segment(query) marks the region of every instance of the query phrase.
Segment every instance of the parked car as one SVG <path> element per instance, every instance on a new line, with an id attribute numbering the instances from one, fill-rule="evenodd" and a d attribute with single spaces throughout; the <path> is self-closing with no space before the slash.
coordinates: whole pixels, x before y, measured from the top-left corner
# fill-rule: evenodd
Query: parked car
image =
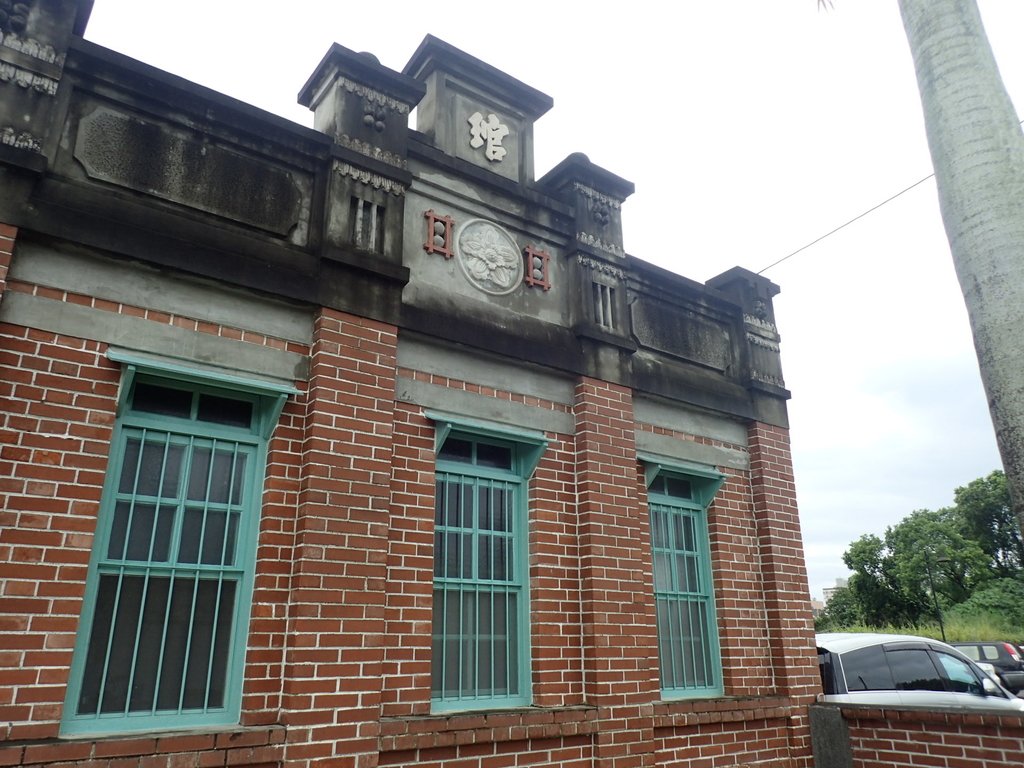
<path id="1" fill-rule="evenodd" d="M 1024 661 L 1017 646 L 1009 642 L 1003 641 L 973 641 L 969 642 L 955 642 L 951 644 L 974 661 L 989 664 L 993 666 L 1003 686 L 1012 692 L 1016 694 L 1024 690 Z"/>
<path id="2" fill-rule="evenodd" d="M 970 659 L 949 645 L 923 637 L 868 633 L 825 633 L 816 636 L 820 672 L 823 689 L 822 702 L 859 703 L 880 706 L 913 706 L 935 708 L 992 709 L 1024 712 L 1024 700 L 1017 698 L 987 675 Z"/>

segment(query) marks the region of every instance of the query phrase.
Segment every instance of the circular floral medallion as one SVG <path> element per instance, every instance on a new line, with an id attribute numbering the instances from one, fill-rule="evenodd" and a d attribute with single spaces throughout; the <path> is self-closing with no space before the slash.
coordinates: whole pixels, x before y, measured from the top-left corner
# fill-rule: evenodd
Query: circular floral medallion
<path id="1" fill-rule="evenodd" d="M 491 222 L 479 218 L 468 221 L 460 227 L 456 240 L 458 262 L 467 279 L 480 290 L 493 295 L 509 294 L 519 286 L 523 278 L 523 259 L 515 241 L 506 230 Z"/>

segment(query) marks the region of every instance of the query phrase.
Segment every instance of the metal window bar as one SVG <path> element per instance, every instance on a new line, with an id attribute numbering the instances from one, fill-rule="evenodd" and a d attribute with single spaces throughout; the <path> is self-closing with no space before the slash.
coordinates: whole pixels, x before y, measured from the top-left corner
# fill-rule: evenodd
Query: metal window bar
<path id="1" fill-rule="evenodd" d="M 696 532 L 697 515 L 693 511 L 652 503 L 650 507 L 652 529 L 662 537 L 660 543 L 652 537 L 654 555 L 657 615 L 662 685 L 666 690 L 681 691 L 708 688 L 714 683 L 709 615 L 709 585 L 702 583 L 699 565 L 695 562 L 700 556 Z"/>
<path id="2" fill-rule="evenodd" d="M 125 714 L 132 709 L 132 693 L 135 689 L 135 678 L 137 670 L 138 657 L 144 617 L 144 609 L 149 595 L 150 575 L 148 571 L 144 577 L 139 612 L 132 651 L 132 656 L 125 699 Z M 167 467 L 167 460 L 170 444 L 170 435 L 164 433 L 163 452 L 156 490 L 157 503 L 154 512 L 147 558 L 149 562 L 153 561 L 155 540 L 159 525 L 160 504 L 164 490 Z M 134 491 L 139 490 L 137 485 L 143 464 L 145 443 L 144 439 L 140 441 Z M 127 526 L 124 546 L 126 551 L 131 539 L 133 512 L 130 512 Z M 134 492 L 130 507 L 134 511 L 137 496 Z M 111 621 L 111 636 L 112 638 L 116 621 Z"/>
<path id="3" fill-rule="evenodd" d="M 519 627 L 514 615 L 521 586 L 515 582 L 511 500 L 514 485 L 503 481 L 438 473 L 435 521 L 435 610 L 440 612 L 435 617 L 433 696 L 448 701 L 485 699 L 518 694 L 517 664 L 518 642 L 512 631 Z M 500 531 L 496 520 L 499 506 L 502 519 Z M 501 571 L 496 554 L 502 545 Z"/>
<path id="4" fill-rule="evenodd" d="M 114 630 L 119 609 L 124 575 L 124 565 L 117 569 L 117 586 L 103 658 L 103 665 L 96 698 L 96 713 L 102 712 L 106 689 L 106 682 L 108 678 L 110 658 L 114 635 Z M 134 514 L 135 501 L 141 472 L 143 464 L 143 449 L 146 443 L 147 430 L 143 430 L 139 441 L 140 445 L 132 485 L 132 494 L 129 506 L 128 518 L 125 538 L 119 560 L 125 560 Z M 158 487 L 158 492 L 163 487 Z M 108 558 L 110 554 L 108 549 Z"/>
<path id="5" fill-rule="evenodd" d="M 223 682 L 215 680 L 219 642 L 223 640 L 221 610 L 231 611 L 225 630 L 230 633 L 236 595 L 230 591 L 230 605 L 225 605 L 226 585 L 236 587 L 241 575 L 230 550 L 238 543 L 238 525 L 244 501 L 244 487 L 239 483 L 247 455 L 239 442 L 197 439 L 193 437 L 143 429 L 129 431 L 128 446 L 134 441 L 139 447 L 129 492 L 117 492 L 117 500 L 129 502 L 124 538 L 119 552 L 111 552 L 109 542 L 106 559 L 99 564 L 100 574 L 116 578 L 110 615 L 103 640 L 102 663 L 94 706 L 83 709 L 84 693 L 79 702 L 79 714 L 101 716 L 137 714 L 180 713 L 186 710 L 205 712 L 223 705 L 212 700 L 215 682 L 221 684 L 218 693 L 223 700 Z M 150 501 L 140 490 L 147 449 L 150 445 L 162 448 L 145 563 L 131 564 L 129 550 L 137 520 L 136 509 L 141 500 Z M 160 637 L 155 669 L 151 670 L 153 685 L 148 701 L 141 700 L 135 686 L 140 674 L 150 674 L 140 668 L 140 653 L 144 642 L 143 631 L 155 579 L 166 579 L 168 584 L 159 627 Z M 179 585 L 191 589 L 180 679 L 164 680 L 169 638 Z M 190 501 L 201 502 L 202 512 L 194 564 L 180 562 L 183 532 Z M 126 631 L 131 639 L 130 660 L 122 702 L 120 692 L 114 691 L 115 700 L 107 702 L 110 686 L 116 675 L 115 639 Z M 212 614 L 203 618 L 209 621 L 209 637 L 200 639 L 199 655 L 193 659 L 193 645 L 197 632 L 197 611 L 204 582 L 216 581 Z M 160 516 L 167 501 L 173 504 L 175 519 L 166 544 L 170 562 L 160 565 L 156 550 Z M 168 459 L 172 445 L 185 447 L 174 500 L 164 497 L 168 476 Z M 195 457 L 202 452 L 210 454 L 201 499 L 188 499 Z M 219 561 L 204 556 L 212 512 L 223 516 Z M 216 503 L 211 499 L 218 454 L 229 462 L 223 503 Z M 129 579 L 143 578 L 135 615 L 121 611 Z M 186 698 L 188 680 L 200 674 L 199 704 Z M 177 684 L 176 707 L 161 706 L 161 698 L 168 693 L 165 686 Z M 229 663 L 224 651 L 220 674 L 225 674 Z M 203 652 L 208 653 L 204 669 L 197 668 Z"/>

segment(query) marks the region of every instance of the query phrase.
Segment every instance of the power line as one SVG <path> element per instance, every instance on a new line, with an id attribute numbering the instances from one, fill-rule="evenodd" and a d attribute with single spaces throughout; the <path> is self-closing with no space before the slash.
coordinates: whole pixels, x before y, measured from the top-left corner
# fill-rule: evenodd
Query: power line
<path id="1" fill-rule="evenodd" d="M 902 195 L 935 176 L 932 173 L 872 207 L 827 233 L 767 266 L 758 272 L 758 275 L 798 254 L 839 231 Z M 831 0 L 819 0 L 819 10 L 823 4 L 831 5 Z M 1024 119 L 1019 124 L 1024 126 Z"/>
<path id="2" fill-rule="evenodd" d="M 837 227 L 785 256 L 770 264 L 758 272 L 759 275 L 807 249 L 827 238 L 869 214 L 930 179 L 934 177 L 934 173 L 921 179 Z"/>

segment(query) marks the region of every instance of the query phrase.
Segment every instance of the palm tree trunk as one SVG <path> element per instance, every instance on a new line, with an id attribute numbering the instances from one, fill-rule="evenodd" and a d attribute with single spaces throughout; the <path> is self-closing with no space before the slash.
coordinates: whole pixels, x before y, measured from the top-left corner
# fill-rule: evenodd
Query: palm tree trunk
<path id="1" fill-rule="evenodd" d="M 972 328 L 977 358 L 1016 515 L 1024 531 L 1024 140 L 1015 110 L 1003 85 L 974 0 L 898 0 L 915 66 L 944 224 Z M 922 318 L 922 332 L 927 332 L 927 318 Z"/>

